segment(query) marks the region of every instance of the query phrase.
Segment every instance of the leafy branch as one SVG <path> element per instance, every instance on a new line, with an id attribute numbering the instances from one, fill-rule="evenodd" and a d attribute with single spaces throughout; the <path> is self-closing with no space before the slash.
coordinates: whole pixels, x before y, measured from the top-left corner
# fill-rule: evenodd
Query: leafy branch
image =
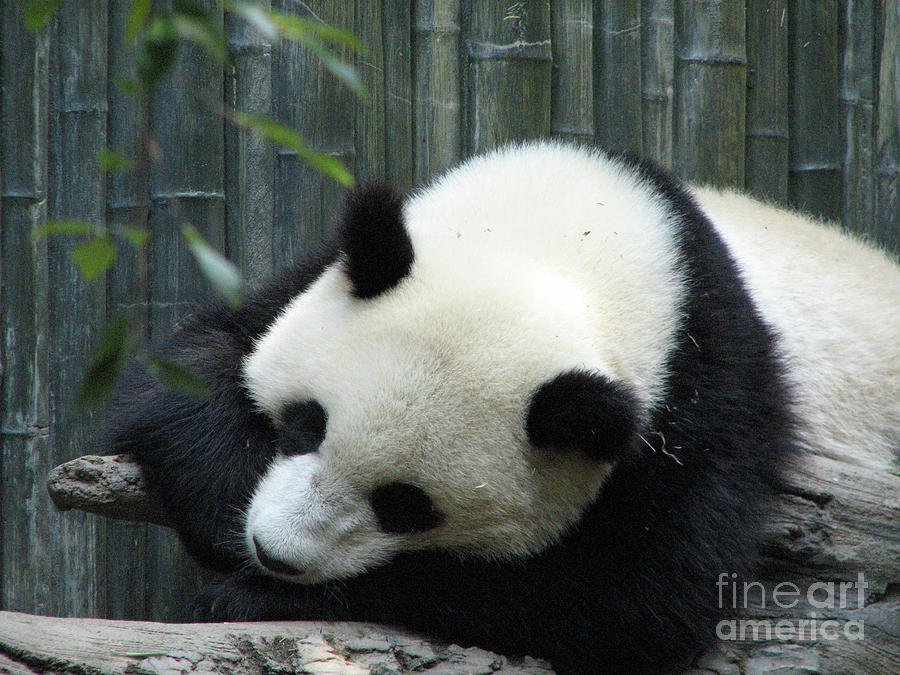
<path id="1" fill-rule="evenodd" d="M 163 9 L 151 0 L 131 0 L 126 19 L 124 47 L 131 47 L 133 56 L 132 76 L 116 84 L 136 101 L 140 132 L 137 155 L 130 158 L 109 147 L 100 153 L 96 161 L 111 173 L 132 172 L 143 183 L 149 174 L 149 163 L 165 162 L 148 122 L 155 87 L 174 69 L 179 50 L 186 43 L 194 45 L 225 68 L 233 62 L 219 15 L 224 11 L 245 22 L 267 39 L 295 42 L 310 50 L 333 76 L 360 97 L 367 96 L 356 68 L 338 56 L 338 48 L 358 53 L 362 47 L 357 37 L 348 31 L 328 25 L 315 17 L 290 15 L 246 1 L 220 0 L 212 10 L 193 0 L 174 0 Z M 143 249 L 152 235 L 138 219 L 129 227 L 110 228 L 105 224 L 65 218 L 44 222 L 33 231 L 32 237 L 67 236 L 77 240 L 69 254 L 85 282 L 101 278 L 116 261 L 120 245 Z M 84 409 L 100 405 L 114 389 L 125 360 L 142 342 L 130 329 L 131 317 L 126 313 L 108 320 L 74 402 Z M 316 170 L 349 188 L 355 182 L 352 173 L 333 155 L 313 149 L 301 134 L 269 116 L 231 109 L 210 97 L 209 106 L 227 121 L 294 152 Z M 205 241 L 199 231 L 182 217 L 177 201 L 174 209 L 186 245 L 212 288 L 230 305 L 239 306 L 243 296 L 243 281 L 237 267 Z M 180 365 L 147 355 L 140 357 L 149 371 L 168 385 L 194 396 L 202 397 L 209 393 L 202 379 Z M 22 19 L 29 30 L 40 31 L 49 25 L 60 5 L 60 0 L 25 0 Z"/>

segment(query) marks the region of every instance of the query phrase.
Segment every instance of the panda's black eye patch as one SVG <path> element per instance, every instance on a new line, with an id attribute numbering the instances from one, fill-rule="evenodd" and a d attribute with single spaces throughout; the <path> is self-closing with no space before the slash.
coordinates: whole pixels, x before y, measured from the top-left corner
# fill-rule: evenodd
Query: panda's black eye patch
<path id="1" fill-rule="evenodd" d="M 440 525 L 443 521 L 441 514 L 437 511 L 428 495 L 420 488 L 412 484 L 401 482 L 394 482 L 380 486 L 373 491 L 370 497 L 370 502 L 380 528 L 385 532 L 401 534 L 426 531 Z"/>
<path id="2" fill-rule="evenodd" d="M 288 404 L 282 411 L 282 420 L 278 430 L 278 442 L 280 451 L 287 455 L 307 454 L 316 450 L 325 437 L 327 421 L 327 415 L 323 407 L 315 400 Z"/>

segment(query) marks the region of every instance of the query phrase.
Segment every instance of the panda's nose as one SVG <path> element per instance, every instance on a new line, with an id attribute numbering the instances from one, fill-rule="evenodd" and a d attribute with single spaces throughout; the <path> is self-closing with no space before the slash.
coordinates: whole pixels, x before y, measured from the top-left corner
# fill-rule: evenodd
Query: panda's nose
<path id="1" fill-rule="evenodd" d="M 295 567 L 266 553 L 263 547 L 254 535 L 253 540 L 256 556 L 261 565 L 270 571 L 284 575 L 295 576 L 301 575 L 302 571 Z"/>

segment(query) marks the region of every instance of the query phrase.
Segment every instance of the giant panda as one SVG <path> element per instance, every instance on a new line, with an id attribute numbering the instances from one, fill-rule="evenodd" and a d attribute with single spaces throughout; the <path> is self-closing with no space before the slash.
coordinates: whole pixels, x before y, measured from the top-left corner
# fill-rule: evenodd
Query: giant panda
<path id="1" fill-rule="evenodd" d="M 137 365 L 122 387 L 110 414 L 110 447 L 134 455 L 193 557 L 231 576 L 200 594 L 196 616 L 207 620 L 312 619 L 375 621 L 403 626 L 459 644 L 548 658 L 558 672 L 665 672 L 686 666 L 714 637 L 719 576 L 752 574 L 761 522 L 786 470 L 805 453 L 818 453 L 878 468 L 891 467 L 900 437 L 900 268 L 884 254 L 830 227 L 736 194 L 686 186 L 651 163 L 550 141 L 509 146 L 468 161 L 405 198 L 380 185 L 352 192 L 325 244 L 234 308 L 212 307 L 185 321 L 160 351 L 204 378 L 212 394 L 200 400 L 167 388 Z"/>

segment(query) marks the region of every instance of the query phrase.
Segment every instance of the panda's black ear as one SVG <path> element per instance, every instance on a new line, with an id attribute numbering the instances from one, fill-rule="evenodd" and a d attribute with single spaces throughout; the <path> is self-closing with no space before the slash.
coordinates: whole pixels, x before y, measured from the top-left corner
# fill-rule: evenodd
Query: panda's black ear
<path id="1" fill-rule="evenodd" d="M 612 381 L 601 375 L 586 371 L 574 370 L 563 373 L 540 386 L 531 398 L 526 418 L 526 429 L 530 442 L 537 447 L 561 451 L 581 450 L 590 457 L 600 460 L 616 460 L 634 451 L 638 430 L 639 409 L 636 399 L 626 386 Z"/>
<path id="2" fill-rule="evenodd" d="M 401 197 L 389 187 L 381 185 L 374 185 L 355 190 L 349 195 L 343 212 L 339 245 L 346 257 L 346 272 L 351 282 L 354 296 L 363 299 L 372 298 L 393 287 L 409 273 L 413 262 L 413 248 L 403 220 Z"/>

